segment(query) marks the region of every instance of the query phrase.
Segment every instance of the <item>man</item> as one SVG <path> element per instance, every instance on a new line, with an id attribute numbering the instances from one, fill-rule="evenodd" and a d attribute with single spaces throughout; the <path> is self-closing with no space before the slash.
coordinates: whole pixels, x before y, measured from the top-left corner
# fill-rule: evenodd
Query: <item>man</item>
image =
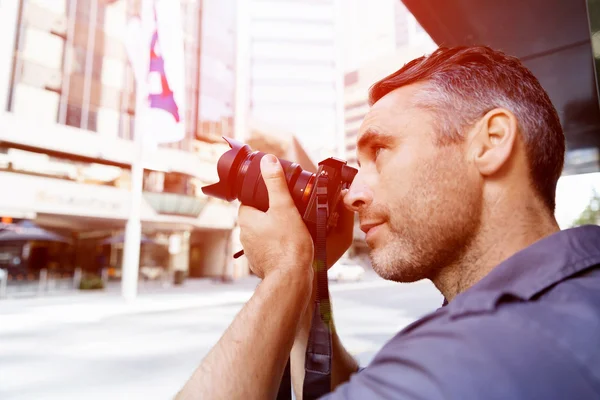
<path id="1" fill-rule="evenodd" d="M 432 55 L 414 60 L 373 86 L 370 93 L 372 107 L 361 127 L 358 142 L 359 172 L 344 199 L 347 208 L 358 213 L 376 273 L 387 279 L 405 283 L 429 278 L 447 299 L 444 306 L 393 337 L 366 368 L 357 373 L 358 367 L 334 334 L 332 399 L 600 399 L 600 227 L 588 226 L 560 232 L 554 217 L 556 184 L 563 165 L 565 141 L 557 113 L 536 78 L 515 58 L 485 47 L 438 48 Z M 266 156 L 261 167 L 269 191 L 270 209 L 265 213 L 246 207 L 240 208 L 241 241 L 254 271 L 265 279 L 179 395 L 183 398 L 226 399 L 274 398 L 286 361 L 292 347 L 292 374 L 297 395 L 303 379 L 303 360 L 309 326 L 313 252 L 311 240 L 290 198 L 279 163 Z"/>

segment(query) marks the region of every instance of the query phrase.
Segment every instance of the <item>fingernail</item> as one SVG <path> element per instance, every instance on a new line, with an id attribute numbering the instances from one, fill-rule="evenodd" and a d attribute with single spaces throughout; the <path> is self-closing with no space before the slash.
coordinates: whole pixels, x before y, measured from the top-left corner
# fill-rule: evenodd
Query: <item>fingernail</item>
<path id="1" fill-rule="evenodd" d="M 266 162 L 272 164 L 276 164 L 277 162 L 277 158 L 274 156 L 270 154 L 266 154 L 263 158 L 264 162 Z"/>
<path id="2" fill-rule="evenodd" d="M 273 171 L 277 164 L 277 159 L 274 155 L 266 154 L 261 160 L 261 168 L 265 168 L 269 171 Z"/>

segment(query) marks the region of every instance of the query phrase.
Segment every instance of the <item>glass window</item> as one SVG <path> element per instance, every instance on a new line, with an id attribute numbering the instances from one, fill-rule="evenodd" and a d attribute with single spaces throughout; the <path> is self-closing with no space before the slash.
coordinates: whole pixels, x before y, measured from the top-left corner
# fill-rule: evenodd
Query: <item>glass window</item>
<path id="1" fill-rule="evenodd" d="M 64 55 L 70 58 L 65 60 L 65 64 L 71 64 L 71 75 L 66 77 L 67 81 L 62 93 L 63 99 L 64 114 L 61 114 L 61 121 L 68 125 L 94 131 L 98 128 L 98 113 L 96 108 L 104 103 L 112 104 L 115 109 L 119 96 L 112 92 L 105 93 L 102 85 L 106 84 L 114 91 L 122 77 L 117 68 L 112 68 L 108 73 L 103 73 L 104 55 L 105 48 L 112 42 L 104 35 L 103 27 L 107 10 L 104 3 L 99 0 L 79 0 L 74 3 L 76 19 L 73 21 L 66 39 L 67 45 L 71 47 L 71 51 Z M 114 67 L 114 63 L 108 67 Z M 69 6 L 74 4 L 69 2 Z"/>
<path id="2" fill-rule="evenodd" d="M 233 66 L 235 58 L 235 50 L 233 46 L 232 47 L 233 38 L 225 35 L 209 38 L 208 37 L 203 41 L 203 45 L 201 54 L 204 56 L 208 56 L 212 57 L 217 58 L 226 64 Z"/>
<path id="3" fill-rule="evenodd" d="M 12 111 L 16 114 L 30 117 L 34 117 L 36 121 L 45 122 L 56 122 L 57 115 L 58 111 L 59 97 L 57 93 L 23 84 L 17 84 L 15 88 Z"/>
<path id="4" fill-rule="evenodd" d="M 216 121 L 220 120 L 222 116 L 227 116 L 231 115 L 231 107 L 228 107 L 226 103 L 220 99 L 213 98 L 208 96 L 202 93 L 200 97 L 201 111 L 200 115 L 201 119 L 205 119 L 209 120 Z"/>
<path id="5" fill-rule="evenodd" d="M 234 72 L 235 58 L 235 33 L 236 0 L 205 0 L 202 4 L 201 52 L 198 58 L 200 62 L 200 77 L 198 113 L 198 138 L 211 134 L 231 134 L 233 127 L 233 113 L 232 106 L 234 99 L 235 76 Z"/>
<path id="6" fill-rule="evenodd" d="M 77 74 L 84 75 L 89 72 L 85 69 L 88 61 L 88 56 L 90 57 L 89 59 L 92 63 L 91 70 L 91 75 L 93 79 L 100 80 L 102 75 L 103 59 L 102 55 L 92 53 L 88 54 L 88 48 L 81 46 L 76 46 L 73 50 L 72 57 L 72 73 Z"/>
<path id="7" fill-rule="evenodd" d="M 268 102 L 286 102 L 289 98 L 295 102 L 308 102 L 318 104 L 329 104 L 335 101 L 335 91 L 332 85 L 314 85 L 307 87 L 306 85 L 298 86 L 287 85 L 282 87 L 275 87 L 271 86 L 259 87 L 254 86 L 252 92 L 252 97 L 255 102 L 267 101 Z"/>
<path id="8" fill-rule="evenodd" d="M 66 125 L 75 127 L 80 128 L 82 127 L 82 117 L 83 111 L 81 106 L 77 104 L 68 104 L 66 112 Z M 93 130 L 89 126 L 88 129 Z"/>
<path id="9" fill-rule="evenodd" d="M 32 86 L 43 89 L 49 89 L 57 92 L 60 90 L 62 81 L 62 75 L 60 70 L 51 69 L 35 63 L 26 61 L 23 60 L 20 78 L 20 82 Z"/>
<path id="10" fill-rule="evenodd" d="M 130 115 L 126 112 L 121 112 L 120 115 L 119 127 L 119 131 L 118 136 L 121 138 L 129 140 L 133 140 L 134 132 L 134 125 L 135 121 L 134 117 Z"/>
<path id="11" fill-rule="evenodd" d="M 33 28 L 25 28 L 22 46 L 20 50 L 20 58 L 24 60 L 28 60 L 52 69 L 61 69 L 63 53 L 64 42 L 60 37 L 53 35 L 48 32 L 41 31 Z"/>
<path id="12" fill-rule="evenodd" d="M 127 21 L 127 14 L 126 10 L 127 6 L 127 1 L 119 0 L 120 1 L 113 2 L 105 6 L 104 31 L 107 35 L 117 38 L 122 38 L 126 35 Z"/>
<path id="13" fill-rule="evenodd" d="M 64 14 L 67 7 L 67 0 L 50 0 L 52 1 L 44 0 L 26 0 L 26 6 L 29 7 L 33 5 L 50 11 L 59 14 Z"/>
<path id="14" fill-rule="evenodd" d="M 116 136 L 119 134 L 120 114 L 117 110 L 106 108 L 99 108 L 97 112 L 97 133 L 104 134 L 110 136 Z"/>
<path id="15" fill-rule="evenodd" d="M 329 60 L 333 58 L 335 50 L 333 45 L 314 45 L 309 43 L 305 44 L 302 43 L 292 44 L 284 42 L 263 42 L 257 41 L 252 44 L 252 54 L 253 58 L 284 58 L 292 60 L 320 60 L 325 59 Z"/>
<path id="16" fill-rule="evenodd" d="M 101 71 L 101 81 L 103 85 L 109 86 L 120 89 L 124 87 L 125 79 L 125 70 L 126 66 L 123 61 L 114 59 L 104 58 L 103 61 Z"/>
<path id="17" fill-rule="evenodd" d="M 252 18 L 275 19 L 307 19 L 328 22 L 332 21 L 334 14 L 333 2 L 329 3 L 304 3 L 296 1 L 254 1 L 252 7 Z"/>
<path id="18" fill-rule="evenodd" d="M 305 65 L 301 66 L 295 65 L 286 66 L 285 68 L 275 65 L 261 63 L 259 59 L 252 62 L 252 69 L 251 74 L 253 80 L 276 80 L 285 79 L 291 82 L 299 80 L 303 80 L 313 82 L 334 82 L 335 78 L 335 70 L 333 64 L 330 66 L 315 66 Z"/>
<path id="19" fill-rule="evenodd" d="M 333 24 L 329 25 L 313 24 L 309 22 L 275 21 L 254 21 L 251 25 L 252 35 L 257 38 L 265 38 L 270 39 L 274 38 L 293 39 L 303 39 L 308 41 L 316 39 L 330 38 L 334 36 L 334 28 Z"/>

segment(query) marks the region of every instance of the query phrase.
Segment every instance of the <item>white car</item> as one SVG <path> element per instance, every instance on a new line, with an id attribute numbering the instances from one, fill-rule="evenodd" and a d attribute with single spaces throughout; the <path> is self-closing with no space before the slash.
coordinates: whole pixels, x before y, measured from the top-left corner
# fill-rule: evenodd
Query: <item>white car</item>
<path id="1" fill-rule="evenodd" d="M 351 260 L 347 259 L 344 259 L 339 261 L 332 267 L 328 271 L 328 279 L 336 281 L 359 281 L 364 276 L 365 270 L 362 266 Z"/>

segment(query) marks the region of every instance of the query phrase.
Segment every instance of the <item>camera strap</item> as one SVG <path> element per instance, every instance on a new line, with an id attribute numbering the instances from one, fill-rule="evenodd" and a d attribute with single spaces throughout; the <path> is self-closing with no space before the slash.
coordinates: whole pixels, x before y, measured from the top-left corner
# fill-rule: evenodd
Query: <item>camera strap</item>
<path id="1" fill-rule="evenodd" d="M 313 307 L 313 317 L 306 351 L 305 364 L 305 376 L 303 386 L 303 399 L 308 400 L 317 399 L 331 391 L 332 339 L 332 315 L 328 287 L 326 246 L 327 232 L 327 222 L 329 215 L 327 190 L 328 186 L 328 176 L 323 174 L 318 177 L 317 184 L 317 204 L 315 252 L 316 257 L 314 263 L 317 280 L 316 298 Z"/>
<path id="2" fill-rule="evenodd" d="M 303 400 L 310 400 L 318 399 L 331 391 L 332 343 L 332 314 L 328 287 L 326 247 L 327 231 L 327 223 L 329 215 L 329 207 L 327 194 L 328 184 L 328 178 L 326 174 L 320 174 L 317 180 L 316 193 L 317 201 L 315 243 L 315 259 L 313 265 L 317 279 L 317 288 L 315 302 L 309 306 L 313 307 L 313 313 L 310 332 L 306 350 L 305 363 L 305 376 L 303 386 Z M 291 381 L 290 362 L 288 358 L 277 396 L 277 400 L 291 400 Z"/>

